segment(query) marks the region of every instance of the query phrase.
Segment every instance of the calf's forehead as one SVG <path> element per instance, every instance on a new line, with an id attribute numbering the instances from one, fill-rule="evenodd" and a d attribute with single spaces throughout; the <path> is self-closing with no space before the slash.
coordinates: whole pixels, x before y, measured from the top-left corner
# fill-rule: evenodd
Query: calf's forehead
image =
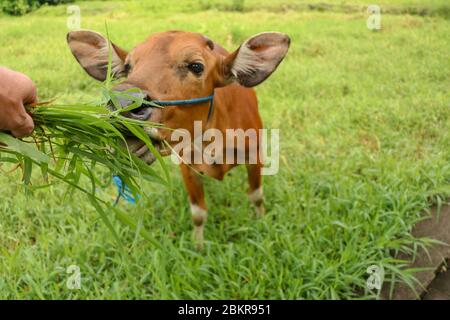
<path id="1" fill-rule="evenodd" d="M 137 62 L 142 59 L 148 58 L 157 59 L 176 59 L 185 57 L 187 58 L 191 55 L 200 54 L 207 45 L 207 38 L 198 33 L 175 31 L 170 31 L 168 32 L 158 33 L 154 34 L 147 38 L 147 40 L 134 48 L 131 53 L 132 58 Z"/>

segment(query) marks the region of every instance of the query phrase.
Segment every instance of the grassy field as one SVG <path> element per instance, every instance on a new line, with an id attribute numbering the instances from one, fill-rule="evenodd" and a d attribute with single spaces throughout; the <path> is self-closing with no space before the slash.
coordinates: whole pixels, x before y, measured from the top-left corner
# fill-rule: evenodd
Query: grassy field
<path id="1" fill-rule="evenodd" d="M 187 197 L 177 167 L 171 163 L 173 186 L 171 190 L 149 184 L 143 187 L 149 195 L 139 207 L 122 203 L 121 207 L 137 220 L 160 244 L 160 248 L 136 236 L 136 232 L 117 222 L 115 226 L 123 241 L 125 251 L 121 250 L 90 204 L 79 193 L 67 194 L 65 186 L 57 184 L 26 195 L 18 173 L 0 175 L 0 298 L 99 299 L 128 298 L 159 299 L 185 298 L 240 299 L 324 299 L 374 298 L 376 293 L 365 290 L 368 267 L 375 264 L 383 267 L 389 279 L 411 281 L 412 270 L 399 270 L 403 263 L 390 257 L 392 253 L 423 245 L 427 239 L 415 239 L 409 234 L 421 211 L 450 196 L 450 24 L 447 1 L 396 0 L 376 2 L 388 9 L 382 16 L 382 31 L 376 32 L 367 29 L 364 5 L 373 1 L 328 1 L 335 6 L 319 10 L 309 8 L 301 1 L 246 1 L 244 7 L 233 7 L 233 1 L 180 1 L 80 2 L 83 28 L 104 32 L 106 20 L 112 40 L 129 49 L 153 32 L 174 29 L 202 32 L 232 51 L 247 37 L 262 31 L 275 30 L 288 33 L 292 39 L 291 50 L 277 72 L 258 89 L 261 112 L 266 128 L 281 128 L 281 164 L 279 174 L 265 178 L 267 216 L 259 221 L 251 218 L 251 207 L 247 201 L 245 168 L 237 168 L 222 182 L 206 180 L 206 189 L 210 213 L 205 235 L 208 240 L 204 252 L 196 252 L 190 240 L 191 219 Z M 100 94 L 98 87 L 79 67 L 66 45 L 66 6 L 44 8 L 20 18 L 0 16 L 0 63 L 30 75 L 36 82 L 42 100 L 58 97 L 62 101 L 90 101 Z M 80 290 L 68 290 L 66 267 L 79 265 L 82 277 Z M 114 187 L 98 191 L 114 199 Z M 410 8 L 426 8 L 418 13 Z M 347 3 L 355 6 L 342 8 Z"/>

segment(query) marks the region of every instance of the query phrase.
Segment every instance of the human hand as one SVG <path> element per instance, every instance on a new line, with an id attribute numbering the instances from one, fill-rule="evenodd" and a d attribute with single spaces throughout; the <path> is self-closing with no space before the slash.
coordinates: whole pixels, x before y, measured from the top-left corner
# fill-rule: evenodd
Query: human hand
<path id="1" fill-rule="evenodd" d="M 0 130 L 5 130 L 10 131 L 14 136 L 19 138 L 30 135 L 34 128 L 34 124 L 32 118 L 26 111 L 24 105 L 37 102 L 37 95 L 36 88 L 32 80 L 27 76 L 21 73 L 2 67 L 0 67 Z"/>

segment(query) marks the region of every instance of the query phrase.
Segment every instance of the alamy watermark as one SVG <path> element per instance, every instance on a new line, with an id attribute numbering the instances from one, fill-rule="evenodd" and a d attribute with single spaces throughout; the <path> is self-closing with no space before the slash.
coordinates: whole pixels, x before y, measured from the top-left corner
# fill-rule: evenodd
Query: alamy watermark
<path id="1" fill-rule="evenodd" d="M 366 21 L 366 25 L 369 30 L 381 30 L 381 10 L 380 6 L 376 5 L 369 5 L 367 9 L 367 13 L 369 13 L 369 16 Z"/>
<path id="2" fill-rule="evenodd" d="M 201 165 L 199 164 L 213 165 L 230 164 L 228 165 L 247 164 L 255 164 L 259 163 L 263 164 L 262 175 L 273 175 L 277 173 L 279 168 L 279 129 L 256 129 L 252 128 L 246 129 L 226 129 L 223 131 L 216 128 L 210 128 L 203 131 L 202 121 L 194 121 L 193 137 L 188 129 L 177 129 L 171 134 L 171 142 L 178 142 L 173 148 L 171 159 L 176 164 L 184 163 L 190 165 Z"/>
<path id="3" fill-rule="evenodd" d="M 75 5 L 69 5 L 67 9 L 67 13 L 69 16 L 67 19 L 67 28 L 72 31 L 81 29 L 81 10 L 79 6 Z"/>
<path id="4" fill-rule="evenodd" d="M 382 285 L 384 281 L 384 268 L 381 266 L 376 265 L 372 265 L 368 267 L 366 271 L 369 276 L 367 280 L 366 281 L 366 286 L 368 290 L 375 290 L 380 291 L 382 287 Z"/>
<path id="5" fill-rule="evenodd" d="M 67 267 L 66 272 L 69 275 L 66 281 L 66 287 L 71 290 L 77 290 L 81 289 L 81 276 L 80 267 L 76 265 L 71 265 Z"/>

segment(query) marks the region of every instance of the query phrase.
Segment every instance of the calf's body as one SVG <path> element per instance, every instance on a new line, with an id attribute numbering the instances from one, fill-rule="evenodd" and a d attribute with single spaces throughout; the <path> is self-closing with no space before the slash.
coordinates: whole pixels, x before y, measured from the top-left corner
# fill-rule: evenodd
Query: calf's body
<path id="1" fill-rule="evenodd" d="M 191 125 L 197 121 L 202 121 L 202 127 L 205 131 L 211 128 L 217 129 L 225 136 L 226 131 L 231 129 L 231 131 L 239 130 L 246 131 L 249 129 L 258 133 L 262 126 L 262 122 L 259 115 L 256 95 L 253 89 L 243 87 L 237 84 L 233 84 L 222 88 L 216 89 L 214 103 L 214 113 L 209 121 L 205 120 L 207 117 L 208 108 L 204 106 L 200 106 L 199 112 L 188 121 Z M 188 164 L 182 163 L 180 165 L 183 179 L 189 195 L 192 217 L 194 225 L 194 230 L 193 237 L 199 247 L 201 247 L 203 242 L 203 234 L 207 216 L 207 206 L 205 202 L 203 183 L 202 178 L 199 174 L 203 174 L 219 180 L 223 179 L 226 173 L 238 164 L 236 160 L 227 164 L 226 158 L 227 146 L 225 145 L 222 150 L 222 155 L 223 163 L 217 164 L 208 164 L 203 162 L 199 164 L 192 163 Z M 257 216 L 261 217 L 264 213 L 261 172 L 262 162 L 259 156 L 259 150 L 260 146 L 259 135 L 256 135 L 256 141 L 251 141 L 256 144 L 256 150 L 252 149 L 256 154 L 256 163 L 246 163 L 248 175 L 249 187 L 248 193 L 250 201 L 255 205 Z M 241 152 L 245 155 L 249 155 L 250 151 L 250 141 L 246 140 L 244 144 L 245 150 L 235 150 L 233 153 L 236 155 Z M 193 125 L 188 127 L 191 136 L 195 137 Z M 232 146 L 237 149 L 238 145 L 237 143 Z M 171 143 L 176 144 L 177 140 Z"/>
<path id="2" fill-rule="evenodd" d="M 183 179 L 189 195 L 194 230 L 193 237 L 199 248 L 203 247 L 204 235 L 204 228 L 207 218 L 207 211 L 202 180 L 202 174 L 221 180 L 227 172 L 243 161 L 238 161 L 239 153 L 244 153 L 244 163 L 247 167 L 249 184 L 249 199 L 256 207 L 257 216 L 262 216 L 264 212 L 261 176 L 262 162 L 260 156 L 261 142 L 259 132 L 262 127 L 255 91 L 252 87 L 262 82 L 275 70 L 286 54 L 291 40 L 284 34 L 276 32 L 261 33 L 248 39 L 236 51 L 229 53 L 221 47 L 202 34 L 177 31 L 172 31 L 153 34 L 147 40 L 128 52 L 113 44 L 99 34 L 91 31 L 76 31 L 68 34 L 68 44 L 75 57 L 88 74 L 100 81 L 106 79 L 108 58 L 111 51 L 113 76 L 125 80 L 114 89 L 121 92 L 138 89 L 144 98 L 151 101 L 174 101 L 187 100 L 214 95 L 212 116 L 208 117 L 210 102 L 171 105 L 162 109 L 148 107 L 129 112 L 130 117 L 160 123 L 162 127 L 148 133 L 154 139 L 167 142 L 175 151 L 179 140 L 174 134 L 178 129 L 189 133 L 194 147 L 188 151 L 177 151 L 181 159 L 186 159 L 186 152 L 191 153 L 192 159 L 196 149 L 194 141 L 197 137 L 196 125 L 201 125 L 202 134 L 212 129 L 220 133 L 224 139 L 220 147 L 214 149 L 214 154 L 222 153 L 222 162 L 197 161 L 180 163 Z M 154 156 L 141 141 L 132 141 L 129 145 L 130 149 L 148 163 L 154 161 Z M 239 130 L 241 134 L 250 131 L 255 133 L 254 140 L 245 138 L 243 144 L 235 143 L 230 148 L 227 133 Z M 232 148 L 235 155 L 230 159 L 225 156 Z M 210 142 L 202 142 L 201 146 L 207 146 Z"/>

